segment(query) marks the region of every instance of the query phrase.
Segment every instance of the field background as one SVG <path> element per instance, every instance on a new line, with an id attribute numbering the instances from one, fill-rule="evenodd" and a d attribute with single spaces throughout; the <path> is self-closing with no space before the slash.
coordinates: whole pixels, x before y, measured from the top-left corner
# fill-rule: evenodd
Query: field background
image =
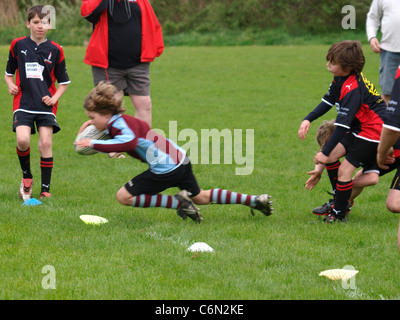
<path id="1" fill-rule="evenodd" d="M 51 192 L 54 196 L 37 207 L 24 207 L 18 196 L 21 175 L 15 150 L 15 135 L 11 130 L 11 98 L 4 83 L 0 82 L 0 99 L 3 110 L 0 114 L 0 133 L 2 140 L 0 179 L 0 299 L 141 299 L 145 300 L 200 299 L 241 299 L 245 300 L 284 299 L 336 299 L 400 299 L 399 252 L 397 245 L 398 216 L 386 211 L 385 202 L 392 176 L 383 177 L 377 186 L 367 188 L 356 202 L 346 224 L 325 225 L 310 213 L 312 209 L 328 200 L 329 181 L 325 175 L 319 185 L 311 192 L 304 188 L 307 172 L 313 168 L 313 157 L 318 148 L 314 138 L 317 127 L 323 119 L 315 120 L 305 142 L 298 138 L 297 131 L 303 117 L 317 105 L 330 84 L 331 77 L 325 66 L 326 45 L 274 46 L 167 47 L 163 55 L 151 65 L 153 113 L 153 127 L 162 129 L 168 134 L 170 121 L 177 121 L 179 131 L 189 127 L 200 134 L 200 129 L 255 129 L 255 164 L 253 174 L 246 176 L 235 175 L 236 164 L 194 164 L 194 171 L 202 188 L 207 189 L 217 187 L 250 194 L 268 193 L 273 196 L 275 212 L 268 218 L 257 212 L 253 218 L 248 207 L 211 205 L 200 207 L 205 220 L 200 225 L 179 219 L 174 210 L 160 209 L 138 209 L 122 206 L 115 199 L 115 192 L 129 179 L 147 168 L 134 159 L 108 159 L 107 155 L 80 156 L 73 151 L 73 141 L 82 122 L 86 120 L 82 105 L 84 97 L 93 86 L 90 67 L 83 63 L 84 47 L 66 46 L 65 51 L 68 70 L 72 83 L 60 102 L 58 120 L 62 130 L 54 136 L 54 166 Z M 351 265 L 360 272 L 356 277 L 356 289 L 345 289 L 341 284 L 318 276 L 321 271 Z M 33 136 L 31 145 L 34 180 L 34 197 L 38 198 L 40 181 L 37 136 Z M 378 84 L 378 58 L 364 45 L 367 62 L 364 72 L 373 83 Z M 56 273 L 56 289 L 44 289 L 42 267 L 52 265 Z M 109 223 L 99 226 L 88 226 L 78 218 L 83 214 L 95 214 L 107 218 Z M 213 253 L 192 253 L 186 250 L 193 242 L 205 242 L 215 249 Z M 0 51 L 0 69 L 4 70 L 9 46 L 1 46 Z M 332 119 L 336 116 L 333 109 L 324 119 Z M 128 113 L 133 115 L 133 108 L 127 100 Z M 165 193 L 174 194 L 178 190 L 170 189 Z"/>

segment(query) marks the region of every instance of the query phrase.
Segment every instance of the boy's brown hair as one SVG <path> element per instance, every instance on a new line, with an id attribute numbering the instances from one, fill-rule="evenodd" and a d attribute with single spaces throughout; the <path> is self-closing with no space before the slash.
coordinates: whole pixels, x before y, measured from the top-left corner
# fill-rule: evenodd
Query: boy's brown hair
<path id="1" fill-rule="evenodd" d="M 50 23 L 50 16 L 46 10 L 44 10 L 44 6 L 40 5 L 36 5 L 28 9 L 27 14 L 27 21 L 30 22 L 36 15 L 41 19 L 42 19 L 48 15 L 48 20 Z"/>
<path id="2" fill-rule="evenodd" d="M 110 113 L 114 115 L 117 114 L 124 113 L 126 110 L 123 104 L 123 97 L 119 98 L 115 97 L 118 91 L 114 85 L 101 81 L 96 87 L 92 89 L 86 97 L 84 103 L 84 107 L 87 111 L 94 112 L 104 115 Z"/>
<path id="3" fill-rule="evenodd" d="M 332 135 L 334 130 L 335 130 L 334 120 L 328 121 L 326 120 L 318 127 L 316 135 L 316 139 L 319 145 L 321 150 L 323 149 L 329 140 Z"/>
<path id="4" fill-rule="evenodd" d="M 356 74 L 362 72 L 363 68 L 365 64 L 365 60 L 360 41 L 346 40 L 333 44 L 329 50 L 326 56 L 326 60 L 334 64 L 339 64 L 342 66 L 343 70 L 352 74 Z"/>

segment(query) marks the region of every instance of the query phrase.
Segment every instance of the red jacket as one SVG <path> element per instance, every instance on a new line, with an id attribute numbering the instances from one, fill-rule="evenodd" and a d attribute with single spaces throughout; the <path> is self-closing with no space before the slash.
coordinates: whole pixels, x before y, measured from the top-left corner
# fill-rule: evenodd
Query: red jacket
<path id="1" fill-rule="evenodd" d="M 148 0 L 136 0 L 141 10 L 142 20 L 142 33 L 141 56 L 141 62 L 152 62 L 155 58 L 160 56 L 164 50 L 164 46 L 161 26 Z M 108 68 L 108 27 L 107 8 L 102 13 L 100 19 L 96 24 L 85 54 L 84 62 L 90 65 L 104 68 Z M 101 3 L 104 0 L 82 0 L 81 11 L 81 15 L 85 17 L 89 16 Z"/>

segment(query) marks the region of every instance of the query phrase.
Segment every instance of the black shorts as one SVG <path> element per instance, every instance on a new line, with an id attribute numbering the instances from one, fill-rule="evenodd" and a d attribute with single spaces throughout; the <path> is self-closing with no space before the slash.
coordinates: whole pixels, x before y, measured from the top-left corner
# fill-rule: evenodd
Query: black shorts
<path id="1" fill-rule="evenodd" d="M 200 188 L 192 171 L 191 165 L 190 161 L 182 164 L 174 170 L 165 174 L 156 174 L 148 170 L 140 174 L 129 181 L 125 185 L 125 187 L 131 195 L 150 194 L 152 195 L 157 194 L 171 187 L 176 187 L 189 191 L 194 197 L 200 193 Z"/>
<path id="2" fill-rule="evenodd" d="M 389 169 L 385 169 L 379 168 L 380 170 L 380 176 L 382 176 L 395 170 L 396 169 L 398 170 L 392 180 L 391 184 L 390 189 L 393 189 L 400 190 L 400 159 L 398 158 L 396 158 L 395 162 L 391 164 L 388 165 Z"/>
<path id="3" fill-rule="evenodd" d="M 340 142 L 342 144 L 346 151 L 346 155 L 348 153 L 348 149 L 352 142 L 355 138 L 355 136 L 349 132 L 346 132 L 346 133 Z"/>
<path id="4" fill-rule="evenodd" d="M 355 168 L 362 167 L 373 167 L 376 163 L 377 151 L 378 143 L 373 142 L 369 141 L 356 137 L 352 139 L 352 141 L 347 149 L 346 160 L 350 162 Z"/>
<path id="5" fill-rule="evenodd" d="M 400 158 L 396 158 L 395 162 L 391 164 L 388 164 L 388 169 L 383 169 L 379 167 L 377 163 L 374 164 L 370 166 L 364 166 L 363 169 L 363 173 L 365 173 L 373 171 L 379 173 L 379 176 L 383 176 L 395 170 L 396 169 L 400 170 Z"/>
<path id="6" fill-rule="evenodd" d="M 390 189 L 395 189 L 400 191 L 400 168 L 398 167 L 397 171 L 393 179 L 391 184 Z"/>
<path id="7" fill-rule="evenodd" d="M 35 134 L 38 127 L 44 126 L 53 127 L 53 133 L 56 133 L 61 130 L 56 120 L 56 116 L 51 113 L 35 113 L 25 112 L 21 110 L 14 112 L 13 119 L 13 124 L 12 129 L 15 133 L 17 127 L 23 125 L 31 127 L 31 134 Z"/>

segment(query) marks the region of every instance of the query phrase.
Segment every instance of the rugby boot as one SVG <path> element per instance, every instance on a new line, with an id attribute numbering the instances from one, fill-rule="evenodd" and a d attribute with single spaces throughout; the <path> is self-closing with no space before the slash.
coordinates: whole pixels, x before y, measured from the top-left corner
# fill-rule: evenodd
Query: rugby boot
<path id="1" fill-rule="evenodd" d="M 180 205 L 177 209 L 177 213 L 179 216 L 185 220 L 186 220 L 188 216 L 189 218 L 196 222 L 201 223 L 203 219 L 202 215 L 199 213 L 199 209 L 194 205 L 190 198 L 191 193 L 185 190 L 181 190 L 180 192 L 173 196 L 182 203 Z"/>
<path id="2" fill-rule="evenodd" d="M 271 198 L 272 197 L 267 194 L 263 194 L 261 195 L 256 197 L 255 203 L 255 207 L 251 207 L 251 214 L 254 216 L 253 208 L 254 209 L 261 211 L 264 215 L 269 216 L 273 213 L 272 202 L 273 201 L 270 201 Z"/>
<path id="3" fill-rule="evenodd" d="M 25 201 L 31 198 L 32 192 L 32 188 L 33 180 L 28 178 L 22 178 L 19 193 L 19 197 L 23 200 Z"/>

